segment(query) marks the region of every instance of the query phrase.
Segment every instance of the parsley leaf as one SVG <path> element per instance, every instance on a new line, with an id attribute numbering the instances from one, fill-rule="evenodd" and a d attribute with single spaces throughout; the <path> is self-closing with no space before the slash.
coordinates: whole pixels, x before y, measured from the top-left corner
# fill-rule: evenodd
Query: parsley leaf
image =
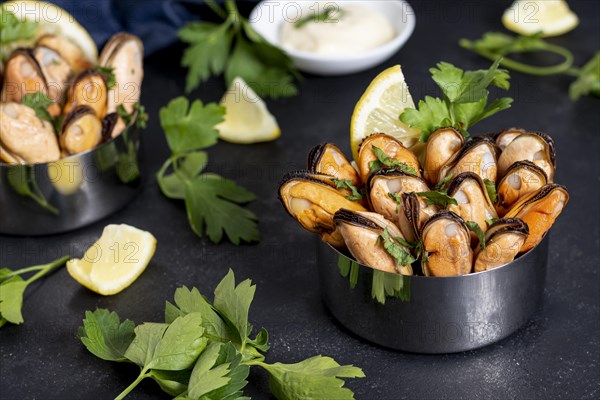
<path id="1" fill-rule="evenodd" d="M 471 231 L 477 236 L 481 249 L 485 249 L 486 245 L 485 240 L 485 236 L 481 228 L 477 222 L 471 221 L 466 221 L 466 224 Z"/>
<path id="2" fill-rule="evenodd" d="M 415 193 L 419 196 L 423 198 L 426 204 L 431 205 L 437 205 L 441 207 L 446 207 L 451 204 L 456 205 L 458 204 L 456 200 L 443 191 L 437 191 L 434 190 L 426 192 L 421 192 Z"/>
<path id="3" fill-rule="evenodd" d="M 485 186 L 488 196 L 491 200 L 492 204 L 496 202 L 497 199 L 497 195 L 495 183 L 491 180 L 485 178 L 484 181 Z"/>
<path id="4" fill-rule="evenodd" d="M 332 178 L 331 181 L 335 184 L 337 189 L 345 189 L 350 190 L 352 194 L 345 198 L 352 201 L 361 200 L 363 196 L 356 187 L 352 184 L 352 180 Z"/>
<path id="5" fill-rule="evenodd" d="M 370 173 L 376 172 L 378 170 L 384 167 L 386 167 L 414 175 L 417 175 L 417 171 L 405 163 L 395 159 L 391 159 L 385 152 L 376 146 L 372 145 L 372 149 L 378 160 L 374 160 L 369 163 Z"/>
<path id="6" fill-rule="evenodd" d="M 584 65 L 578 73 L 578 78 L 569 86 L 569 93 L 571 100 L 575 101 L 583 95 L 592 94 L 600 98 L 600 52 L 596 52 L 594 56 Z"/>
<path id="7" fill-rule="evenodd" d="M 131 114 L 127 112 L 127 111 L 121 103 L 117 108 L 117 112 L 125 124 L 126 126 L 130 126 L 135 117 L 135 123 L 136 127 L 142 129 L 146 128 L 148 117 L 147 113 L 145 111 L 145 107 L 139 103 L 134 104 L 134 108 Z"/>
<path id="8" fill-rule="evenodd" d="M 345 14 L 344 10 L 337 7 L 333 6 L 333 4 L 327 4 L 322 12 L 311 15 L 306 16 L 295 21 L 294 25 L 297 29 L 301 28 L 310 22 L 321 23 L 333 23 L 338 22 L 341 17 Z"/>
<path id="9" fill-rule="evenodd" d="M 35 111 L 37 117 L 53 124 L 54 122 L 54 118 L 48 112 L 47 108 L 54 103 L 51 99 L 41 92 L 38 92 L 26 94 L 22 99 L 21 103 L 31 108 Z"/>
<path id="10" fill-rule="evenodd" d="M 5 46 L 11 43 L 35 38 L 38 28 L 38 22 L 30 20 L 20 20 L 10 11 L 3 6 L 0 6 L 0 45 Z"/>
<path id="11" fill-rule="evenodd" d="M 11 271 L 7 269 L 3 269 L 2 276 L 2 281 L 0 284 L 0 328 L 7 322 L 15 324 L 20 324 L 24 322 L 22 314 L 23 298 L 26 289 L 28 285 L 39 279 L 53 270 L 58 267 L 64 265 L 66 261 L 70 259 L 69 255 L 48 263 L 38 266 L 26 268 L 19 271 Z M 32 276 L 25 280 L 19 274 L 31 271 L 38 271 Z"/>
<path id="12" fill-rule="evenodd" d="M 453 177 L 454 177 L 455 173 L 451 173 L 445 177 L 436 184 L 433 189 L 435 191 L 441 191 L 445 193 L 446 192 L 442 190 Z"/>
<path id="13" fill-rule="evenodd" d="M 399 239 L 401 239 L 406 243 L 402 238 L 392 238 L 389 234 L 387 228 L 385 228 L 380 236 L 380 239 L 383 243 L 384 248 L 396 261 L 399 266 L 407 266 L 412 264 L 416 259 L 408 252 L 404 249 L 400 243 Z M 408 247 L 410 248 L 410 244 Z"/>
<path id="14" fill-rule="evenodd" d="M 124 354 L 134 338 L 134 323 L 127 319 L 121 323 L 118 315 L 105 309 L 96 309 L 94 312 L 86 311 L 83 326 L 79 329 L 78 336 L 87 349 L 93 354 L 102 359 L 110 361 L 128 361 Z"/>
<path id="15" fill-rule="evenodd" d="M 241 17 L 234 0 L 225 0 L 226 12 L 213 2 L 209 2 L 210 6 L 224 21 L 221 25 L 203 22 L 193 22 L 186 25 L 178 32 L 180 39 L 190 46 L 185 50 L 182 60 L 182 66 L 189 68 L 186 80 L 186 91 L 189 92 L 212 75 L 224 74 L 228 87 L 238 75 L 261 97 L 271 97 L 292 96 L 298 93 L 294 81 L 300 77 L 292 61 L 286 53 L 269 43 L 257 32 L 250 25 L 246 18 Z"/>
<path id="16" fill-rule="evenodd" d="M 499 218 L 493 218 L 489 219 L 486 219 L 486 223 L 490 226 L 495 223 L 495 222 L 499 220 Z"/>
<path id="17" fill-rule="evenodd" d="M 405 109 L 400 116 L 400 120 L 409 126 L 421 129 L 420 140 L 426 142 L 431 133 L 440 128 L 450 126 L 459 130 L 468 137 L 468 129 L 481 120 L 509 107 L 513 100 L 509 98 L 497 99 L 488 105 L 489 86 L 495 86 L 504 89 L 509 89 L 509 73 L 498 68 L 500 60 L 496 60 L 488 70 L 464 71 L 449 63 L 443 62 L 438 63 L 436 67 L 430 69 L 434 82 L 441 88 L 443 99 L 425 96 L 425 100 L 419 101 L 417 109 Z"/>
<path id="18" fill-rule="evenodd" d="M 116 84 L 116 78 L 114 73 L 114 69 L 112 67 L 98 66 L 95 68 L 106 77 L 106 85 L 109 90 L 113 88 Z"/>

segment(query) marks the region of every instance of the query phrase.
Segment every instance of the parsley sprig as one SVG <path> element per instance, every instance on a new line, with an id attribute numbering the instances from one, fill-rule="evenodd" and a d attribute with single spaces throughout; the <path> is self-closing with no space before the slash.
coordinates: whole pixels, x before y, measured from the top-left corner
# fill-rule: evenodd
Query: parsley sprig
<path id="1" fill-rule="evenodd" d="M 345 382 L 340 378 L 359 378 L 365 376 L 361 369 L 350 365 L 342 366 L 331 358 L 318 355 L 294 364 L 270 363 L 265 362 L 265 353 L 269 350 L 267 330 L 263 328 L 252 338 L 253 328 L 247 317 L 257 287 L 248 279 L 236 285 L 234 273 L 230 270 L 215 289 L 212 303 L 195 288 L 180 287 L 174 293 L 174 304 L 167 301 L 165 307 L 165 322 L 145 323 L 136 326 L 131 320 L 121 321 L 117 314 L 104 309 L 87 311 L 78 335 L 86 348 L 94 355 L 104 360 L 137 364 L 140 369 L 139 376 L 115 399 L 123 399 L 147 377 L 156 381 L 164 392 L 181 400 L 242 399 L 251 367 L 258 366 L 269 372 L 269 386 L 272 393 L 279 400 L 306 400 L 319 398 L 347 400 L 355 399 L 351 389 L 342 387 Z"/>
<path id="2" fill-rule="evenodd" d="M 225 0 L 225 10 L 214 1 L 206 2 L 213 11 L 225 21 L 221 25 L 207 22 L 191 22 L 178 31 L 180 39 L 190 45 L 185 51 L 181 62 L 188 70 L 186 81 L 186 91 L 189 92 L 211 76 L 223 73 L 228 87 L 235 77 L 241 77 L 259 96 L 276 98 L 297 95 L 297 88 L 294 83 L 300 76 L 291 59 L 280 49 L 271 44 L 252 28 L 248 20 L 240 15 L 234 0 Z"/>
<path id="3" fill-rule="evenodd" d="M 510 87 L 508 71 L 498 68 L 500 60 L 496 60 L 488 70 L 464 71 L 449 63 L 443 62 L 438 63 L 436 68 L 430 68 L 432 78 L 442 91 L 444 97 L 438 98 L 426 96 L 424 100 L 419 101 L 417 109 L 405 109 L 400 116 L 400 120 L 409 126 L 421 129 L 420 140 L 425 143 L 432 132 L 440 128 L 451 126 L 461 131 L 465 136 L 469 136 L 468 129 L 480 121 L 510 107 L 513 99 L 505 97 L 497 99 L 488 104 L 489 86 L 494 86 L 505 90 Z"/>
<path id="4" fill-rule="evenodd" d="M 405 163 L 400 161 L 396 159 L 392 159 L 387 156 L 385 152 L 376 146 L 372 145 L 372 149 L 378 160 L 374 160 L 369 163 L 370 174 L 371 173 L 375 172 L 384 167 L 404 172 L 413 175 L 417 176 L 417 171 Z"/>
<path id="5" fill-rule="evenodd" d="M 355 201 L 363 199 L 363 194 L 364 190 L 360 191 L 353 185 L 352 180 L 344 179 L 331 178 L 331 181 L 335 184 L 337 189 L 345 189 L 350 190 L 352 194 L 346 197 L 348 200 Z"/>
<path id="6" fill-rule="evenodd" d="M 387 253 L 391 255 L 396 261 L 398 266 L 407 266 L 412 264 L 417 259 L 411 255 L 410 252 L 406 251 L 404 247 L 410 248 L 414 247 L 401 237 L 391 237 L 387 228 L 384 229 L 379 237 L 383 244 L 383 246 Z"/>
<path id="7" fill-rule="evenodd" d="M 334 6 L 333 4 L 329 4 L 319 13 L 312 13 L 312 14 L 299 19 L 294 23 L 295 28 L 299 29 L 301 28 L 310 22 L 321 23 L 333 23 L 338 21 L 344 14 L 344 10 Z"/>
<path id="8" fill-rule="evenodd" d="M 441 190 L 432 190 L 425 192 L 420 192 L 416 193 L 418 196 L 423 198 L 426 204 L 431 205 L 437 205 L 441 207 L 446 207 L 449 205 L 458 205 L 457 201 L 452 197 L 448 195 L 445 191 Z"/>
<path id="9" fill-rule="evenodd" d="M 485 235 L 482 230 L 480 226 L 477 222 L 471 221 L 466 221 L 466 224 L 470 231 L 472 231 L 477 237 L 479 241 L 479 245 L 481 249 L 485 249 L 486 245 L 485 239 Z"/>
<path id="10" fill-rule="evenodd" d="M 21 20 L 15 15 L 3 6 L 0 6 L 0 43 L 3 47 L 15 42 L 32 39 L 34 39 L 39 25 L 37 21 L 27 20 Z"/>
<path id="11" fill-rule="evenodd" d="M 230 241 L 237 245 L 242 241 L 252 242 L 260 240 L 256 214 L 241 206 L 254 200 L 254 194 L 230 180 L 213 173 L 202 173 L 208 162 L 208 154 L 203 150 L 216 144 L 218 140 L 218 131 L 214 127 L 224 120 L 225 108 L 213 103 L 204 105 L 199 99 L 190 104 L 186 98 L 180 97 L 173 100 L 160 110 L 160 122 L 172 153 L 157 173 L 157 180 L 162 193 L 169 198 L 184 200 L 190 225 L 193 231 L 199 236 L 206 234 L 215 243 L 220 242 L 225 234 Z"/>

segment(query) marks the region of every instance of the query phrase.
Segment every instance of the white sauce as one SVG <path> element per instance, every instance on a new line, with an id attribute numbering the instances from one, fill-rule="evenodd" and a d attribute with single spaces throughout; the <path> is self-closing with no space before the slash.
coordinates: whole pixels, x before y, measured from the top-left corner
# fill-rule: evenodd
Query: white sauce
<path id="1" fill-rule="evenodd" d="M 288 49 L 320 54 L 333 55 L 352 55 L 367 51 L 380 46 L 392 40 L 396 34 L 395 30 L 388 18 L 375 10 L 360 6 L 341 7 L 341 16 L 336 13 L 332 14 L 332 22 L 316 22 L 312 21 L 305 24 L 301 28 L 296 28 L 293 21 L 284 22 L 281 30 L 280 39 L 281 44 L 284 48 Z"/>

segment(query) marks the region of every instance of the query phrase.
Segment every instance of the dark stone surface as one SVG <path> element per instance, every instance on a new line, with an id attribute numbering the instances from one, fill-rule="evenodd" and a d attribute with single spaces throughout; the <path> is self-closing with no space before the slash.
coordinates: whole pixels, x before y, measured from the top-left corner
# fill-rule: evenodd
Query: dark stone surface
<path id="1" fill-rule="evenodd" d="M 178 67 L 182 48 L 174 47 L 147 60 L 143 99 L 151 118 L 145 134 L 145 159 L 149 170 L 142 193 L 128 206 L 105 220 L 72 233 L 41 238 L 0 237 L 0 265 L 15 267 L 31 265 L 68 253 L 78 257 L 98 237 L 106 223 L 127 223 L 150 231 L 158 238 L 158 249 L 147 271 L 129 288 L 116 296 L 102 297 L 83 288 L 62 270 L 28 290 L 24 309 L 25 325 L 3 327 L 0 331 L 0 397 L 4 399 L 41 399 L 112 398 L 131 382 L 137 373 L 134 366 L 105 362 L 90 355 L 75 336 L 85 310 L 103 306 L 137 322 L 161 320 L 165 301 L 179 285 L 195 286 L 208 295 L 230 266 L 240 279 L 251 277 L 258 286 L 250 317 L 256 327 L 265 326 L 271 335 L 270 361 L 294 362 L 315 354 L 325 354 L 362 367 L 368 378 L 349 382 L 359 399 L 446 398 L 592 399 L 600 396 L 599 253 L 599 99 L 585 98 L 574 104 L 567 98 L 568 76 L 538 78 L 514 73 L 509 95 L 516 99 L 513 108 L 475 127 L 475 134 L 515 126 L 544 131 L 555 137 L 558 151 L 557 181 L 568 186 L 572 200 L 552 230 L 544 306 L 523 329 L 501 342 L 479 350 L 452 355 L 428 356 L 395 352 L 362 341 L 334 321 L 321 302 L 314 258 L 315 240 L 287 217 L 275 197 L 279 178 L 286 171 L 303 166 L 308 148 L 322 141 L 333 141 L 348 151 L 349 120 L 356 100 L 379 70 L 400 62 L 415 99 L 433 92 L 427 68 L 444 59 L 465 68 L 484 68 L 490 63 L 459 48 L 456 43 L 461 37 L 476 37 L 488 30 L 501 30 L 500 16 L 510 1 L 490 2 L 480 0 L 463 2 L 414 2 L 418 23 L 414 35 L 403 49 L 385 64 L 359 74 L 336 78 L 308 76 L 301 84 L 299 97 L 268 102 L 271 110 L 278 118 L 284 135 L 274 143 L 246 146 L 221 143 L 210 150 L 210 168 L 254 190 L 259 199 L 249 207 L 259 215 L 262 240 L 259 245 L 216 245 L 196 237 L 189 228 L 183 204 L 162 197 L 152 176 L 168 153 L 158 122 L 158 109 L 183 91 L 185 71 Z M 577 30 L 553 41 L 571 48 L 579 66 L 598 48 L 600 3 L 594 1 L 570 2 L 583 21 Z M 225 89 L 221 80 L 211 80 L 189 97 L 217 101 Z M 248 392 L 254 398 L 267 398 L 267 380 L 263 372 L 252 372 Z M 131 395 L 132 399 L 166 398 L 153 382 L 145 382 Z"/>

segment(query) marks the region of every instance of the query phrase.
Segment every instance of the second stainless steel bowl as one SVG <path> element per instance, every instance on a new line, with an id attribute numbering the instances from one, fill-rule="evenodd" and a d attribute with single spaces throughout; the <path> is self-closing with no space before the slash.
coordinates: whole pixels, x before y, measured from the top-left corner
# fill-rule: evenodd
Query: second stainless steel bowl
<path id="1" fill-rule="evenodd" d="M 318 244 L 317 260 L 324 302 L 337 320 L 355 334 L 375 343 L 402 351 L 421 353 L 449 353 L 475 349 L 495 342 L 510 335 L 524 324 L 540 304 L 545 282 L 548 247 L 547 236 L 538 246 L 509 264 L 488 271 L 453 277 L 437 277 L 405 276 L 383 272 L 357 263 L 322 242 Z"/>

